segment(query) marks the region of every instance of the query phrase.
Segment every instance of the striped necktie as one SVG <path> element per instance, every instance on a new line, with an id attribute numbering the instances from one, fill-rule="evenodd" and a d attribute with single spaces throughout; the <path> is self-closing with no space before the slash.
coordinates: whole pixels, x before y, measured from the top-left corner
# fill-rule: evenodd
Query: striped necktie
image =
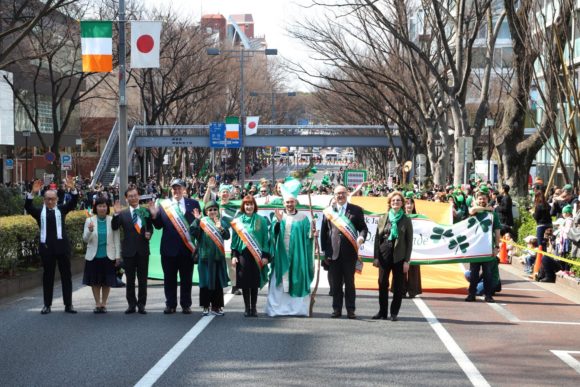
<path id="1" fill-rule="evenodd" d="M 135 209 L 134 211 L 133 209 L 132 220 L 134 224 L 138 224 L 138 215 Z"/>

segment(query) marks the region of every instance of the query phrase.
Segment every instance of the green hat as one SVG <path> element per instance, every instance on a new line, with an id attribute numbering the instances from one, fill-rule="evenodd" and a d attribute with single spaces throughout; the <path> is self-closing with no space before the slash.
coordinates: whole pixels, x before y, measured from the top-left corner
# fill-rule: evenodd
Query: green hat
<path id="1" fill-rule="evenodd" d="M 231 185 L 222 184 L 219 188 L 219 192 L 221 192 L 225 190 L 231 193 L 233 190 L 233 186 Z"/>
<path id="2" fill-rule="evenodd" d="M 246 183 L 244 186 L 245 189 L 248 190 L 250 189 L 251 185 L 250 183 Z"/>
<path id="3" fill-rule="evenodd" d="M 208 208 L 214 207 L 219 209 L 219 206 L 217 202 L 213 200 L 212 200 L 205 203 L 204 208 L 204 213 L 206 212 Z"/>
<path id="4" fill-rule="evenodd" d="M 573 190 L 573 186 L 571 184 L 568 184 L 564 185 L 563 189 L 567 191 L 571 191 Z"/>
<path id="5" fill-rule="evenodd" d="M 412 191 L 409 191 L 404 194 L 405 199 L 412 199 L 414 195 Z"/>
<path id="6" fill-rule="evenodd" d="M 563 213 L 567 213 L 571 214 L 572 212 L 572 207 L 571 205 L 567 205 L 563 207 L 562 212 Z"/>
<path id="7" fill-rule="evenodd" d="M 478 190 L 478 193 L 480 193 L 487 196 L 490 192 L 490 190 L 487 185 L 481 184 Z"/>
<path id="8" fill-rule="evenodd" d="M 446 190 L 449 190 L 454 188 L 454 186 L 452 185 L 448 185 L 446 188 Z"/>
<path id="9" fill-rule="evenodd" d="M 464 196 L 461 190 L 457 189 L 453 192 L 453 197 L 456 202 L 461 203 L 464 201 Z"/>

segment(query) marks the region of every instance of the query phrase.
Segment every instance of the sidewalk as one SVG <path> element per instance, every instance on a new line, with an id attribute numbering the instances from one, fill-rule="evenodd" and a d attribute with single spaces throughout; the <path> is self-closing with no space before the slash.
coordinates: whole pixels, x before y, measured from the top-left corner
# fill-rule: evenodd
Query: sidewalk
<path id="1" fill-rule="evenodd" d="M 574 280 L 566 278 L 557 277 L 556 283 L 545 283 L 533 281 L 528 275 L 524 273 L 524 267 L 519 261 L 519 257 L 514 257 L 511 264 L 499 264 L 500 272 L 500 277 L 502 270 L 535 284 L 545 290 L 549 291 L 577 304 L 580 304 L 580 284 Z"/>

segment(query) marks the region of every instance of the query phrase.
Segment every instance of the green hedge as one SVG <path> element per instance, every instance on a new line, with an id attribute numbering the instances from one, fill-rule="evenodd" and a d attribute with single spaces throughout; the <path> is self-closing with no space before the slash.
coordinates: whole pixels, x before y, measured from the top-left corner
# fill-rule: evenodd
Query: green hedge
<path id="1" fill-rule="evenodd" d="M 34 266 L 39 266 L 38 246 L 39 240 L 39 228 L 34 219 L 28 215 L 10 216 L 0 217 L 0 274 L 7 275 L 14 275 L 19 268 Z M 86 215 L 86 211 L 73 211 L 68 214 L 66 218 L 66 225 L 67 233 L 72 244 L 73 252 L 79 253 L 84 250 L 82 235 Z"/>

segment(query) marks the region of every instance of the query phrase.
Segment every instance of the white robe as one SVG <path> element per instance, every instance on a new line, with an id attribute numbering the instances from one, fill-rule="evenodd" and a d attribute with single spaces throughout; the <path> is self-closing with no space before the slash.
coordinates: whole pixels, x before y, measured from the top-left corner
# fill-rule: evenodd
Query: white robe
<path id="1" fill-rule="evenodd" d="M 280 316 L 308 316 L 310 301 L 310 294 L 303 297 L 291 297 L 288 292 L 289 291 L 288 272 L 282 278 L 282 284 L 277 284 L 276 279 L 276 275 L 272 275 L 271 278 L 265 312 L 269 317 Z M 284 214 L 284 218 L 286 222 L 284 241 L 288 255 L 289 253 L 288 248 L 292 224 L 298 214 L 297 221 L 301 220 L 302 212 L 295 215 Z"/>

